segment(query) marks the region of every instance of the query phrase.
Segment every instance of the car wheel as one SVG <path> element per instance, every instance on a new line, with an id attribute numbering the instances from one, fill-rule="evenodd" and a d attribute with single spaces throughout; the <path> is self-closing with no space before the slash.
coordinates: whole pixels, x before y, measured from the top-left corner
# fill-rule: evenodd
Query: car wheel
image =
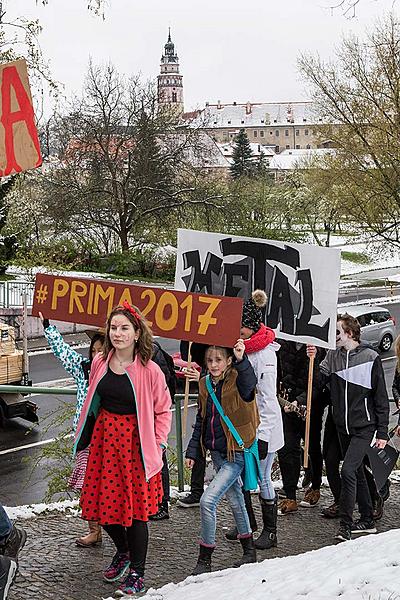
<path id="1" fill-rule="evenodd" d="M 385 334 L 382 339 L 380 343 L 380 349 L 384 352 L 385 352 L 389 351 L 392 345 L 393 340 L 390 334 Z"/>

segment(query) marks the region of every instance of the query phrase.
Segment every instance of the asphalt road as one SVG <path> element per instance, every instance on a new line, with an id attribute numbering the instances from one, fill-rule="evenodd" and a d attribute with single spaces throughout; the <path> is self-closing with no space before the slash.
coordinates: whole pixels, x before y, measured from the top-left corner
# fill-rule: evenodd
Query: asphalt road
<path id="1" fill-rule="evenodd" d="M 6 428 L 0 430 L 0 501 L 7 505 L 17 505 L 42 501 L 46 490 L 46 475 L 52 467 L 52 460 L 46 459 L 37 465 L 37 460 L 47 447 L 46 441 L 52 439 L 66 429 L 68 423 L 60 423 L 59 418 L 67 408 L 73 406 L 75 401 L 75 396 L 35 395 L 33 399 L 39 406 L 39 424 L 34 426 L 20 419 L 16 419 L 7 423 Z M 30 355 L 30 373 L 34 384 L 64 386 L 63 380 L 68 376 L 51 353 Z M 389 353 L 382 354 L 382 358 L 387 388 L 391 397 L 391 387 L 395 364 L 394 353 L 392 349 Z M 178 341 L 167 339 L 158 339 L 163 347 L 171 354 L 178 350 Z M 389 309 L 399 325 L 400 323 L 400 303 L 390 305 Z M 184 447 L 191 432 L 190 423 L 194 421 L 195 407 L 189 408 L 188 429 Z M 175 419 L 173 419 L 173 427 L 170 438 L 171 445 L 175 446 Z M 87 347 L 78 350 L 83 353 L 87 352 Z M 392 418 L 392 424 L 396 419 Z"/>

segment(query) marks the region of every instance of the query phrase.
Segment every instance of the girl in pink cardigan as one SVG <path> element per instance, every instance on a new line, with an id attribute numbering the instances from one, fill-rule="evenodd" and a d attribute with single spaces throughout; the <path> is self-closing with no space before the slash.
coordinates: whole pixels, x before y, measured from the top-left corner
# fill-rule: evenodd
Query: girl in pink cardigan
<path id="1" fill-rule="evenodd" d="M 92 364 L 88 391 L 77 428 L 74 450 L 79 451 L 90 445 L 89 460 L 80 502 L 84 519 L 99 521 L 114 542 L 117 551 L 110 565 L 103 574 L 104 580 L 108 582 L 123 580 L 115 595 L 133 595 L 144 591 L 144 574 L 148 540 L 147 518 L 156 513 L 162 496 L 161 474 L 162 462 L 162 451 L 166 446 L 171 424 L 171 399 L 162 370 L 151 360 L 153 350 L 151 332 L 144 318 L 137 309 L 124 302 L 123 306 L 116 307 L 108 317 L 103 355 L 97 355 Z"/>

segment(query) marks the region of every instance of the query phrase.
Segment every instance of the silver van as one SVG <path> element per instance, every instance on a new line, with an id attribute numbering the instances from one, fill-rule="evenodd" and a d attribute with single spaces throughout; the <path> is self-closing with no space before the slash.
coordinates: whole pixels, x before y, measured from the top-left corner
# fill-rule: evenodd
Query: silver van
<path id="1" fill-rule="evenodd" d="M 368 343 L 384 352 L 389 351 L 396 336 L 396 325 L 394 317 L 392 317 L 388 309 L 374 305 L 353 305 L 343 306 L 338 305 L 338 313 L 342 314 L 347 313 L 354 317 L 359 321 L 361 329 L 361 340 Z"/>

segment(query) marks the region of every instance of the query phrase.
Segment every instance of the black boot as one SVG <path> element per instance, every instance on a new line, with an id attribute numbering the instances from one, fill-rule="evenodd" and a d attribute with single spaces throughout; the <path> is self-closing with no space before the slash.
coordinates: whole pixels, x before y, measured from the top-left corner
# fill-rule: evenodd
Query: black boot
<path id="1" fill-rule="evenodd" d="M 251 499 L 251 495 L 249 491 L 245 491 L 242 487 L 242 490 L 245 502 L 246 510 L 248 515 L 251 528 L 252 532 L 256 532 L 258 528 L 256 519 L 252 505 Z M 228 541 L 238 541 L 238 531 L 236 525 L 226 532 L 225 536 Z"/>
<path id="2" fill-rule="evenodd" d="M 211 572 L 211 558 L 214 548 L 212 547 L 207 547 L 201 544 L 200 543 L 199 550 L 199 556 L 195 567 L 191 575 L 199 575 L 205 573 Z"/>
<path id="3" fill-rule="evenodd" d="M 256 519 L 252 505 L 250 491 L 247 491 L 243 490 L 244 500 L 250 523 L 250 526 L 253 533 L 257 531 L 258 528 Z"/>
<path id="4" fill-rule="evenodd" d="M 259 537 L 256 539 L 255 544 L 256 549 L 266 550 L 277 546 L 277 497 L 273 500 L 266 500 L 260 497 L 260 502 L 262 510 L 263 524 L 263 529 Z"/>
<path id="5" fill-rule="evenodd" d="M 253 563 L 257 562 L 256 552 L 254 544 L 253 535 L 245 538 L 239 538 L 239 540 L 243 549 L 243 556 L 237 561 L 233 565 L 234 568 L 239 567 L 245 564 Z"/>

